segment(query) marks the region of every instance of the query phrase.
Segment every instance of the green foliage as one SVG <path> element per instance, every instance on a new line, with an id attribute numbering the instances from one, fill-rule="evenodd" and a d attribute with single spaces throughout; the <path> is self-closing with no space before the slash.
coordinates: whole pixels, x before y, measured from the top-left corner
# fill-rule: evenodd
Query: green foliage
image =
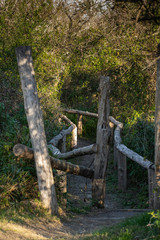
<path id="1" fill-rule="evenodd" d="M 36 177 L 34 163 L 20 159 L 18 160 L 13 156 L 12 150 L 15 144 L 19 142 L 26 144 L 30 143 L 29 142 L 29 131 L 26 125 L 26 119 L 23 111 L 21 107 L 17 115 L 11 116 L 10 114 L 2 114 L 1 117 L 4 117 L 3 121 L 1 125 L 0 142 L 0 207 L 8 206 L 11 201 L 15 202 L 20 201 L 26 198 L 31 198 L 29 197 L 34 196 L 37 191 L 37 186 L 34 184 L 37 182 Z M 5 113 L 5 108 L 3 105 L 3 112 Z"/>
<path id="2" fill-rule="evenodd" d="M 143 209 L 148 208 L 148 184 L 147 177 L 145 180 L 144 170 L 141 174 L 141 178 L 139 182 L 137 182 L 136 176 L 131 176 L 127 178 L 127 191 L 125 192 L 118 190 L 118 183 L 117 185 L 118 180 L 117 171 L 115 171 L 115 167 L 114 166 L 113 161 L 109 161 L 107 169 L 106 181 L 106 185 L 107 191 L 115 197 L 112 198 L 116 200 L 115 201 L 117 208 L 122 208 L 139 209 Z M 113 155 L 111 155 L 111 159 L 113 159 Z M 129 173 L 130 169 L 129 169 L 127 174 L 129 175 Z M 129 164 L 129 160 L 128 159 L 127 164 Z M 137 172 L 138 176 L 139 172 Z"/>
<path id="3" fill-rule="evenodd" d="M 126 146 L 145 158 L 146 159 L 151 160 L 149 161 L 154 162 L 154 127 L 153 116 L 148 117 L 144 115 L 134 112 L 133 116 L 131 119 L 127 119 L 127 122 L 124 127 L 123 132 L 123 142 Z M 127 165 L 128 165 L 128 169 L 129 183 L 132 184 L 137 184 L 143 185 L 145 190 L 145 184 L 147 184 L 148 178 L 147 171 L 142 167 L 130 160 L 128 160 Z"/>
<path id="4" fill-rule="evenodd" d="M 27 199 L 38 198 L 38 185 L 37 181 L 35 165 L 33 160 L 23 159 L 17 159 L 13 154 L 12 150 L 15 144 L 19 143 L 24 144 L 31 147 L 31 145 L 28 127 L 23 105 L 19 106 L 14 115 L 7 113 L 5 108 L 3 104 L 0 105 L 1 116 L 1 120 L 2 120 L 0 128 L 0 207 L 3 208 L 8 206 L 12 203 L 16 203 Z M 53 118 L 49 119 L 45 122 L 45 126 L 46 130 L 49 129 L 50 133 L 47 137 L 50 139 L 57 134 L 60 130 L 61 126 L 55 125 Z"/>
<path id="5" fill-rule="evenodd" d="M 159 231 L 160 229 L 160 210 L 157 210 L 157 212 L 154 212 L 154 211 L 150 213 L 151 215 L 151 220 L 153 220 L 153 226 L 154 224 L 157 228 L 158 226 Z"/>
<path id="6" fill-rule="evenodd" d="M 83 117 L 83 136 L 91 139 L 95 140 L 96 136 L 97 126 L 97 119 L 89 117 Z"/>
<path id="7" fill-rule="evenodd" d="M 37 221 L 37 218 L 42 218 L 48 222 L 51 221 L 58 220 L 57 217 L 58 216 L 51 216 L 48 212 L 42 205 L 42 204 L 39 199 L 35 198 L 34 200 L 23 200 L 25 201 L 18 202 L 15 204 L 10 204 L 10 206 L 5 208 L 6 209 L 1 208 L 0 211 L 0 221 L 3 222 L 13 222 L 22 224 L 26 223 L 26 220 L 33 220 Z"/>
<path id="8" fill-rule="evenodd" d="M 141 214 L 137 216 L 126 220 L 119 224 L 118 225 L 112 226 L 112 228 L 107 227 L 102 229 L 103 230 L 98 231 L 87 237 L 81 238 L 79 239 L 88 240 L 92 239 L 96 240 L 101 239 L 101 240 L 105 239 L 116 240 L 124 240 L 143 239 L 154 239 L 158 240 L 160 236 L 160 232 L 157 226 L 150 224 L 150 214 L 146 213 L 147 214 Z"/>
<path id="9" fill-rule="evenodd" d="M 20 179 L 25 176 L 24 186 L 30 179 L 27 170 L 23 171 L 26 165 L 21 166 L 22 162 L 18 162 L 10 152 L 15 143 L 19 142 L 30 145 L 28 129 L 21 104 L 23 100 L 14 48 L 21 45 L 30 45 L 33 50 L 34 65 L 40 100 L 45 118 L 49 120 L 45 122 L 48 140 L 59 131 L 53 123 L 57 116 L 61 103 L 65 106 L 93 112 L 97 112 L 99 75 L 109 75 L 111 79 L 111 114 L 116 118 L 127 124 L 124 130 L 123 142 L 130 148 L 153 162 L 153 130 L 152 123 L 147 119 L 137 119 L 137 115 L 141 118 L 141 113 L 146 113 L 154 110 L 155 80 L 156 76 L 155 65 L 157 43 L 160 42 L 158 19 L 159 19 L 159 1 L 150 1 L 146 3 L 149 7 L 142 7 L 143 1 L 122 1 L 121 5 L 114 1 L 114 7 L 107 5 L 109 1 L 104 1 L 105 7 L 102 7 L 101 3 L 96 4 L 95 1 L 72 1 L 72 3 L 64 3 L 60 1 L 42 0 L 38 1 L 34 0 L 9 0 L 0 2 L 0 30 L 1 34 L 0 43 L 0 136 L 0 167 L 5 171 L 7 163 L 10 169 L 0 180 L 9 182 L 8 175 L 15 185 L 14 179 Z M 84 136 L 95 138 L 96 120 L 84 117 Z M 144 179 L 143 170 L 133 163 L 129 164 L 129 173 L 135 181 L 143 183 Z M 146 14 L 154 19 L 139 21 L 139 17 L 144 18 Z M 12 165 L 16 174 L 10 175 L 12 171 Z M 8 194 L 6 199 L 11 199 Z M 18 196 L 17 192 L 14 196 Z"/>
<path id="10" fill-rule="evenodd" d="M 153 162 L 154 160 L 154 127 L 153 116 L 147 117 L 141 114 L 140 116 L 136 111 L 131 119 L 127 119 L 127 122 L 124 127 L 123 132 L 123 141 L 127 146 L 133 150 L 138 153 L 145 158 Z"/>

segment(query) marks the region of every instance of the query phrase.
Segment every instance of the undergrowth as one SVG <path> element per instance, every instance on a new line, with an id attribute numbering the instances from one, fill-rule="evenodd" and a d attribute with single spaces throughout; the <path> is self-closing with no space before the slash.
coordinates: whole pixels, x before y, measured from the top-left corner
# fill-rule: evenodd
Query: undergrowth
<path id="1" fill-rule="evenodd" d="M 152 240 L 150 239 L 159 240 L 160 238 L 160 230 L 159 226 L 157 226 L 156 222 L 157 218 L 153 218 L 151 213 L 144 213 L 146 214 L 141 214 L 135 217 L 126 220 L 121 223 L 111 227 L 106 227 L 101 230 L 82 238 L 79 238 L 79 240 L 106 240 L 106 239 L 111 240 Z"/>
<path id="2" fill-rule="evenodd" d="M 152 162 L 154 162 L 154 118 L 152 113 L 150 116 L 142 114 L 134 113 L 132 118 L 127 120 L 123 130 L 122 137 L 122 143 L 126 145 L 129 148 L 143 157 L 144 157 L 144 160 L 147 159 Z M 127 158 L 127 171 L 128 189 L 133 188 L 135 188 L 136 197 L 139 192 L 140 192 L 139 199 L 139 206 L 143 208 L 144 206 L 147 207 L 147 202 L 148 201 L 144 200 L 148 198 L 148 174 L 147 170 L 138 164 L 131 160 Z"/>
<path id="3" fill-rule="evenodd" d="M 34 161 L 32 160 L 16 158 L 13 153 L 13 148 L 15 144 L 20 143 L 31 147 L 31 143 L 30 138 L 29 131 L 23 105 L 19 105 L 19 107 L 16 111 L 8 113 L 5 108 L 4 104 L 2 102 L 0 105 L 0 168 L 0 208 L 4 208 L 9 206 L 11 204 L 16 204 L 27 199 L 33 199 L 38 197 L 39 195 L 37 179 Z M 48 138 L 53 137 L 60 131 L 61 126 L 55 125 L 52 119 L 44 120 L 46 131 L 48 127 L 50 130 L 50 134 L 48 134 Z"/>

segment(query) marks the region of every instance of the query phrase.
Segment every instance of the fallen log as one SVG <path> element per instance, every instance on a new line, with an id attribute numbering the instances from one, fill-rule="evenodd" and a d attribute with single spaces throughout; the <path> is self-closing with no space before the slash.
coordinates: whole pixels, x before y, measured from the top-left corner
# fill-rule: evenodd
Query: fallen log
<path id="1" fill-rule="evenodd" d="M 69 162 L 64 161 L 50 156 L 50 159 L 52 168 L 66 172 L 72 174 L 82 176 L 89 178 L 93 178 L 94 172 L 92 169 L 88 168 L 87 168 L 83 166 L 72 164 Z M 13 149 L 13 151 L 14 155 L 21 158 L 34 159 L 34 153 L 32 149 L 24 145 L 20 144 L 16 144 Z"/>
<path id="2" fill-rule="evenodd" d="M 98 145 L 94 144 L 84 147 L 72 150 L 72 151 L 64 153 L 61 153 L 58 148 L 57 148 L 50 144 L 51 145 L 48 145 L 49 148 L 54 156 L 61 159 L 68 159 L 73 158 L 77 156 L 82 156 L 88 154 L 96 153 L 97 151 L 97 146 Z"/>

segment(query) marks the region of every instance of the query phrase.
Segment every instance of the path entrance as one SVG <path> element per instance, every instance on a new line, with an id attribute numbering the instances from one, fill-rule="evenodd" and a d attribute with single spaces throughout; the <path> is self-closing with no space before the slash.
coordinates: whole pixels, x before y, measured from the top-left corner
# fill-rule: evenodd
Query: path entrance
<path id="1" fill-rule="evenodd" d="M 11 222 L 2 222 L 0 227 L 3 231 L 0 230 L 0 240 L 6 239 L 7 240 L 11 240 L 15 239 L 19 240 L 24 239 L 24 240 L 33 239 L 41 240 L 54 239 L 78 239 L 104 227 L 110 227 L 117 223 L 121 222 L 125 219 L 139 214 L 148 211 L 146 210 L 130 209 L 122 204 L 123 201 L 120 201 L 119 194 L 116 194 L 117 188 L 116 190 L 117 183 L 113 184 L 113 190 L 111 193 L 110 189 L 112 186 L 107 186 L 106 198 L 105 205 L 104 209 L 91 208 L 91 192 L 91 180 L 83 177 L 74 175 L 68 174 L 68 207 L 71 210 L 67 212 L 69 216 L 72 210 L 71 218 L 67 217 L 68 218 L 57 222 L 51 221 L 47 221 L 41 218 L 36 220 L 25 220 L 22 224 Z M 81 157 L 78 157 L 72 160 L 75 164 L 80 164 L 88 167 L 92 163 L 94 158 L 94 154 L 90 155 L 86 155 Z M 78 139 L 78 147 L 86 146 L 92 144 L 92 141 L 84 139 Z M 108 173 L 106 178 L 110 178 L 114 177 L 112 173 Z M 110 166 L 109 166 L 107 171 L 111 171 Z M 110 157 L 110 161 L 112 161 L 112 154 Z"/>
<path id="2" fill-rule="evenodd" d="M 92 189 L 91 180 L 83 177 L 74 175 L 68 174 L 67 181 L 68 179 L 68 205 L 71 211 L 79 213 L 86 213 L 88 214 L 83 214 L 77 217 L 72 221 L 70 223 L 70 227 L 74 229 L 72 230 L 75 234 L 79 234 L 87 232 L 92 232 L 105 226 L 111 226 L 125 219 L 126 218 L 131 217 L 143 212 L 145 212 L 148 210 L 142 209 L 132 209 L 128 206 L 124 206 L 118 197 L 117 198 L 118 194 L 116 193 L 117 189 L 111 193 L 108 192 L 108 188 L 106 188 L 106 193 L 105 208 L 101 209 L 93 208 L 89 210 L 90 205 L 91 207 L 92 201 Z M 92 164 L 94 158 L 94 154 L 88 155 L 80 157 L 74 158 L 73 163 L 81 165 L 88 167 Z M 93 143 L 91 141 L 84 139 L 78 139 L 78 147 L 86 146 Z M 109 161 L 113 161 L 111 154 Z M 107 171 L 110 171 L 109 167 Z"/>

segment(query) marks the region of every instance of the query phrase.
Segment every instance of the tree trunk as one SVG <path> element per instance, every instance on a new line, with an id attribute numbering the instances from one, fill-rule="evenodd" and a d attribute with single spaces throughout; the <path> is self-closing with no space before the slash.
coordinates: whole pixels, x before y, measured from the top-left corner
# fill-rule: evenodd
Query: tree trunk
<path id="1" fill-rule="evenodd" d="M 40 107 L 37 90 L 34 71 L 33 66 L 33 62 L 31 52 L 31 48 L 25 46 L 16 48 L 16 53 L 19 70 L 24 99 L 24 105 L 28 123 L 32 144 L 34 151 L 34 155 L 35 161 L 38 180 L 39 189 L 42 202 L 45 208 L 47 208 L 52 214 L 58 211 L 56 195 L 55 191 L 53 175 L 50 161 L 44 128 L 42 113 Z"/>
<path id="2" fill-rule="evenodd" d="M 92 188 L 92 195 L 94 203 L 99 207 L 103 207 L 104 205 L 105 194 L 106 182 L 106 171 L 108 159 L 109 149 L 109 139 L 110 135 L 109 118 L 109 113 L 110 109 L 109 104 L 109 77 L 101 77 L 100 82 L 100 91 L 99 102 L 98 117 L 97 132 L 97 136 L 96 141 L 98 150 L 95 156 L 94 167 L 94 176 Z"/>
<path id="3" fill-rule="evenodd" d="M 154 206 L 155 210 L 158 209 L 160 209 L 160 59 L 158 59 L 157 62 L 157 74 L 156 91 L 156 102 L 155 119 L 155 189 L 154 202 Z M 160 43 L 158 46 L 158 57 L 160 57 Z"/>

